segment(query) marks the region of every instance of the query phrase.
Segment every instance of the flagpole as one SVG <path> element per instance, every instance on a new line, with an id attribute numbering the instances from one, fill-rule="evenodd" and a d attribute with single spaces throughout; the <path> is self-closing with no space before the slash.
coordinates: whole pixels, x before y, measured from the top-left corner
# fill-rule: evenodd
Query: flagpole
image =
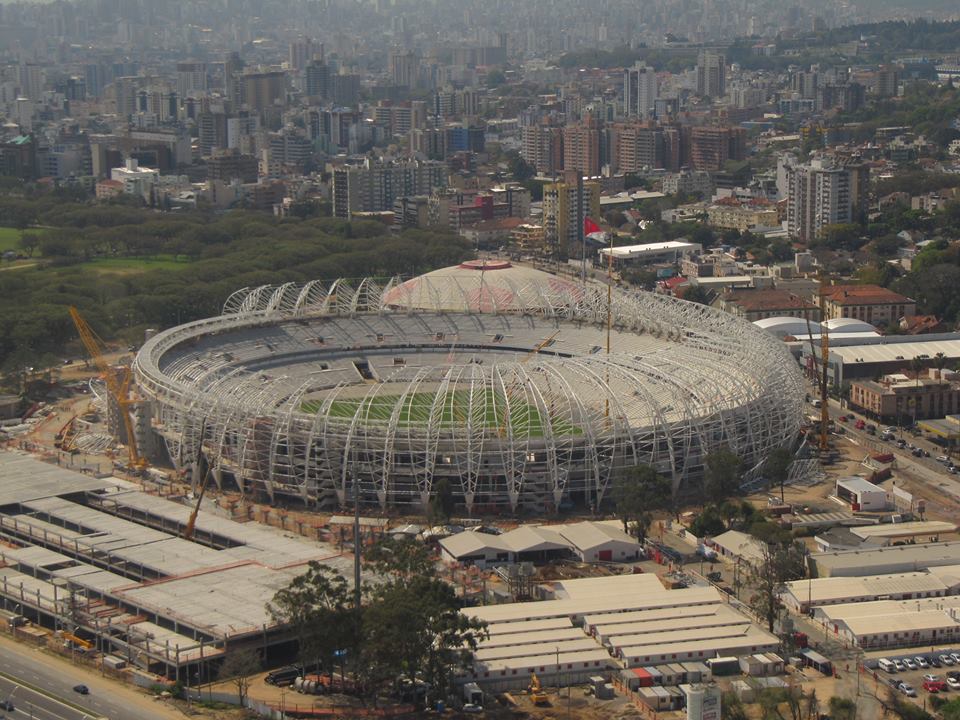
<path id="1" fill-rule="evenodd" d="M 608 233 L 609 237 L 607 280 L 608 289 L 607 296 L 607 315 L 606 338 L 606 346 L 607 364 L 606 368 L 607 378 L 606 376 L 608 390 L 605 402 L 605 417 L 609 419 L 609 358 L 611 350 L 612 307 L 612 293 L 613 233 Z"/>
<path id="2" fill-rule="evenodd" d="M 578 169 L 577 174 L 577 217 L 579 238 L 581 242 L 581 281 L 585 286 L 586 280 L 586 234 L 584 230 L 583 193 L 584 189 L 582 171 Z"/>

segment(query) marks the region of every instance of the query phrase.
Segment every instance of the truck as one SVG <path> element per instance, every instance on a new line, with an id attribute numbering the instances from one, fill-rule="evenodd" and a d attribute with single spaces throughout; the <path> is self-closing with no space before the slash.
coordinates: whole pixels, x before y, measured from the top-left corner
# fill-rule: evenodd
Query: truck
<path id="1" fill-rule="evenodd" d="M 474 682 L 470 682 L 465 684 L 462 689 L 464 703 L 470 705 L 482 707 L 483 705 L 483 693 L 478 684 Z"/>

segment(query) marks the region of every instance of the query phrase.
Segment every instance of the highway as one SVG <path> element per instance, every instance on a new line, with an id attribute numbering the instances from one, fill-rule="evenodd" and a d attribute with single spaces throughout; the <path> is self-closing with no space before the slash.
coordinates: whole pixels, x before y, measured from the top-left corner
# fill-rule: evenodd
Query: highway
<path id="1" fill-rule="evenodd" d="M 11 701 L 15 707 L 14 711 L 0 709 L 0 717 L 11 718 L 33 718 L 37 720 L 88 720 L 99 716 L 92 713 L 83 712 L 61 702 L 54 698 L 31 689 L 20 684 L 21 678 L 12 680 L 7 677 L 8 673 L 4 672 L 4 676 L 0 676 L 0 698 Z"/>
<path id="2" fill-rule="evenodd" d="M 118 682 L 104 678 L 89 669 L 42 652 L 29 646 L 16 643 L 6 637 L 0 638 L 0 700 L 9 698 L 12 691 L 15 711 L 0 711 L 0 718 L 12 720 L 91 720 L 95 718 L 106 718 L 110 720 L 170 720 L 183 717 L 175 708 L 154 700 Z M 90 695 L 83 696 L 73 691 L 73 685 L 84 684 L 90 688 Z"/>

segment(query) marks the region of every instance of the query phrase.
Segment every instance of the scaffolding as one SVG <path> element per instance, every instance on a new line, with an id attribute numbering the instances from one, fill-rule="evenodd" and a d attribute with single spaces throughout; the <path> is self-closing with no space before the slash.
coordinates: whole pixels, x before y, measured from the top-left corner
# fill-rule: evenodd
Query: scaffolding
<path id="1" fill-rule="evenodd" d="M 650 293 L 609 291 L 605 285 L 572 285 L 547 276 L 519 285 L 486 272 L 470 279 L 433 274 L 408 281 L 315 282 L 248 288 L 230 295 L 220 316 L 175 327 L 151 338 L 136 357 L 134 370 L 140 393 L 151 401 L 152 424 L 178 468 L 189 469 L 202 452 L 218 485 L 232 480 L 242 491 L 327 508 L 348 505 L 356 482 L 361 502 L 384 509 L 426 505 L 441 480 L 470 512 L 555 510 L 567 504 L 598 508 L 618 473 L 637 464 L 649 464 L 671 479 L 679 496 L 698 492 L 706 454 L 726 445 L 750 467 L 759 465 L 771 450 L 793 443 L 801 424 L 804 392 L 799 369 L 782 342 L 750 323 L 708 307 Z M 611 352 L 605 352 L 608 322 L 611 328 Z"/>

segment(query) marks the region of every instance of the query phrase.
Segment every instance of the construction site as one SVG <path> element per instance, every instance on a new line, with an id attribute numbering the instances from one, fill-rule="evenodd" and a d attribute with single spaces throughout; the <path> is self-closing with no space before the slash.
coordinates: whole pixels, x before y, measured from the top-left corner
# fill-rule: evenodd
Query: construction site
<path id="1" fill-rule="evenodd" d="M 82 650 L 96 650 L 112 668 L 128 665 L 171 680 L 209 679 L 209 663 L 221 659 L 227 648 L 253 647 L 270 656 L 270 648 L 290 641 L 283 627 L 278 626 L 267 611 L 267 602 L 315 559 L 349 574 L 353 564 L 333 546 L 254 524 L 242 524 L 204 511 L 194 516 L 190 508 L 140 491 L 135 485 L 113 477 L 97 478 L 56 467 L 20 453 L 0 453 L 0 539 L 0 606 L 40 626 L 52 628 Z M 191 521 L 195 525 L 189 540 L 183 536 Z"/>

